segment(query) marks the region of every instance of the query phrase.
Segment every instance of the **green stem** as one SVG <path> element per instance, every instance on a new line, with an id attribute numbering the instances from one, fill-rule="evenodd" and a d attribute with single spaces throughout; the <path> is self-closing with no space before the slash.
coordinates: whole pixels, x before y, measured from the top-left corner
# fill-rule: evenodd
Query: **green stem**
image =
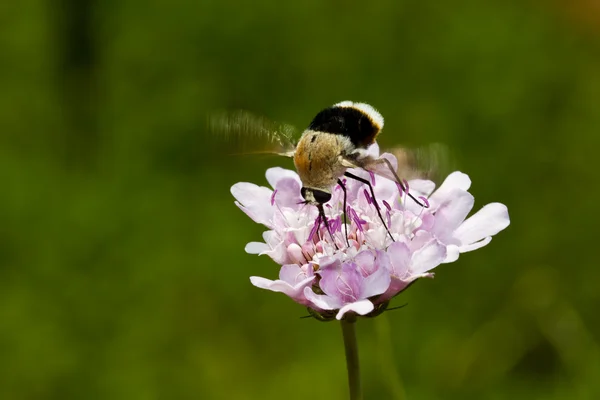
<path id="1" fill-rule="evenodd" d="M 363 400 L 360 379 L 358 348 L 357 344 L 355 326 L 356 319 L 345 319 L 341 321 L 344 344 L 349 384 L 350 400 Z"/>

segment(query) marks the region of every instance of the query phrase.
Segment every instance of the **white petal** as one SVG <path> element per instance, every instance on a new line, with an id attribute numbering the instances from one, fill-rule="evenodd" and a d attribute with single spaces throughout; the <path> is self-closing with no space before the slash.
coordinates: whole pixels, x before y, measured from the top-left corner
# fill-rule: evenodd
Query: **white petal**
<path id="1" fill-rule="evenodd" d="M 352 303 L 346 305 L 341 308 L 336 316 L 336 320 L 341 320 L 346 312 L 352 311 L 360 315 L 365 315 L 373 311 L 374 307 L 373 303 L 368 300 L 361 300 L 356 302 Z"/>
<path id="2" fill-rule="evenodd" d="M 463 253 L 475 250 L 485 246 L 491 242 L 492 238 L 490 235 L 482 240 L 471 244 L 460 246 L 459 249 L 460 253 Z"/>
<path id="3" fill-rule="evenodd" d="M 266 251 L 270 250 L 270 248 L 266 243 L 258 242 L 249 242 L 245 247 L 245 251 L 250 254 L 260 254 L 265 252 Z"/>
<path id="4" fill-rule="evenodd" d="M 478 241 L 488 236 L 494 235 L 507 227 L 510 223 L 507 207 L 503 204 L 499 203 L 490 203 L 484 207 L 461 224 L 456 230 L 453 236 L 459 240 L 464 245 L 470 244 Z"/>
<path id="5" fill-rule="evenodd" d="M 446 247 L 446 257 L 443 262 L 444 263 L 448 263 L 456 261 L 459 257 L 460 254 L 459 247 L 455 245 L 449 245 L 447 246 Z"/>
<path id="6" fill-rule="evenodd" d="M 410 269 L 412 275 L 420 275 L 434 268 L 440 264 L 445 260 L 447 251 L 445 246 L 437 240 L 433 240 L 414 252 L 412 257 Z"/>
<path id="7" fill-rule="evenodd" d="M 284 178 L 292 178 L 300 183 L 299 175 L 294 171 L 286 169 L 279 167 L 269 168 L 266 172 L 266 178 L 270 185 L 274 188 L 276 187 L 278 181 Z"/>
<path id="8" fill-rule="evenodd" d="M 284 293 L 291 290 L 292 286 L 286 282 L 279 280 L 275 281 L 260 277 L 253 276 L 250 277 L 251 283 L 255 286 L 260 288 Z"/>
<path id="9" fill-rule="evenodd" d="M 471 184 L 471 181 L 467 174 L 457 171 L 455 171 L 449 175 L 435 192 L 433 193 L 429 199 L 430 203 L 434 209 L 447 200 L 452 190 L 457 188 L 467 192 Z"/>

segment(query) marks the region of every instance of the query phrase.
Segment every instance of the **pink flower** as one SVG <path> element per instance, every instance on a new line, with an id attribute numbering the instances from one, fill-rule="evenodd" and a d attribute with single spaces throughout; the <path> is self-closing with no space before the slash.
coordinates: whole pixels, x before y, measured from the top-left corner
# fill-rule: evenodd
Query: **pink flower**
<path id="1" fill-rule="evenodd" d="M 253 276 L 250 281 L 257 287 L 283 293 L 315 314 L 325 319 L 342 319 L 348 313 L 371 316 L 383 311 L 390 300 L 418 278 L 434 276 L 430 271 L 440 264 L 456 261 L 460 253 L 474 250 L 488 244 L 494 235 L 509 225 L 507 207 L 499 203 L 489 204 L 467 219 L 475 198 L 467 191 L 471 183 L 467 175 L 459 172 L 451 173 L 435 192 L 435 183 L 424 180 L 415 180 L 408 182 L 412 195 L 423 197 L 430 207 L 424 209 L 400 191 L 396 182 L 370 174 L 362 170 L 349 170 L 354 174 L 370 180 L 374 186 L 375 200 L 370 194 L 364 184 L 350 179 L 345 180 L 347 195 L 347 209 L 343 210 L 343 189 L 338 185 L 333 190 L 331 200 L 324 205 L 330 232 L 319 221 L 316 206 L 303 204 L 300 194 L 301 182 L 295 172 L 279 168 L 267 169 L 267 179 L 273 190 L 248 183 L 236 183 L 231 189 L 236 205 L 252 219 L 268 228 L 263 235 L 264 242 L 247 243 L 246 251 L 251 254 L 268 255 L 281 267 L 278 281 Z M 396 163 L 394 155 L 382 154 L 387 158 Z M 380 220 L 376 207 L 380 209 L 385 225 Z M 370 150 L 376 154 L 378 150 L 375 144 Z"/>

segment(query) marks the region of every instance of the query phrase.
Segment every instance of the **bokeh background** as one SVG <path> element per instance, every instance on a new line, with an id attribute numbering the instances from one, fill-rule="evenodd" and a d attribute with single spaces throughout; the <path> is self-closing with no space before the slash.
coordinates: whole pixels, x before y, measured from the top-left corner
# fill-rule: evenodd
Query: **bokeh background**
<path id="1" fill-rule="evenodd" d="M 600 145 L 600 7 L 595 0 L 457 1 L 255 1 L 25 0 L 0 4 L 0 399 L 343 399 L 348 397 L 340 326 L 301 318 L 306 312 L 284 296 L 250 286 L 250 274 L 274 278 L 278 267 L 268 258 L 244 254 L 245 243 L 258 240 L 263 230 L 235 207 L 228 188 L 238 180 L 267 185 L 263 172 L 270 166 L 294 167 L 290 160 L 264 156 L 229 156 L 226 144 L 207 134 L 205 117 L 215 109 L 243 109 L 304 128 L 320 108 L 347 99 L 372 103 L 387 118 L 381 145 L 423 146 L 440 141 L 450 148 L 457 167 L 471 175 L 477 208 L 496 200 L 508 205 L 512 224 L 487 247 L 437 269 L 437 278 L 418 283 L 393 302 L 407 307 L 358 324 L 366 399 L 600 399 L 600 268 L 598 260 L 598 149 Z"/>

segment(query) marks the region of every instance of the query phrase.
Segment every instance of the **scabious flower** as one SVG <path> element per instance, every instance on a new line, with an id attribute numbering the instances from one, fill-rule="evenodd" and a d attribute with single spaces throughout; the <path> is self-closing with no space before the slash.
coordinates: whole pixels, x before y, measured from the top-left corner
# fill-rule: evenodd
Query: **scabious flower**
<path id="1" fill-rule="evenodd" d="M 370 195 L 366 185 L 351 179 L 343 180 L 347 194 L 347 206 L 344 211 L 344 192 L 338 184 L 333 190 L 332 199 L 324 205 L 330 231 L 320 222 L 317 207 L 303 203 L 300 193 L 301 183 L 296 172 L 279 168 L 269 168 L 265 174 L 272 189 L 243 182 L 235 184 L 231 189 L 236 205 L 253 220 L 266 226 L 269 230 L 263 233 L 264 242 L 247 243 L 245 250 L 251 254 L 267 255 L 280 265 L 279 279 L 275 280 L 251 276 L 251 283 L 261 288 L 283 293 L 308 308 L 311 315 L 324 320 L 335 319 L 342 320 L 347 313 L 365 316 L 375 316 L 384 310 L 390 300 L 416 280 L 423 277 L 433 277 L 432 269 L 441 264 L 456 261 L 460 254 L 483 247 L 491 241 L 491 237 L 509 225 L 507 207 L 499 203 L 490 203 L 469 218 L 467 216 L 473 207 L 474 198 L 468 191 L 471 181 L 465 173 L 452 172 L 436 191 L 434 182 L 426 180 L 414 180 L 404 183 L 412 195 L 420 198 L 427 208 L 410 199 L 396 182 L 361 170 L 348 170 L 353 174 L 371 180 L 376 197 Z M 397 160 L 390 154 L 383 154 L 394 166 Z M 369 150 L 376 157 L 379 151 L 376 144 Z M 385 226 L 377 214 L 378 207 L 385 222 Z"/>

